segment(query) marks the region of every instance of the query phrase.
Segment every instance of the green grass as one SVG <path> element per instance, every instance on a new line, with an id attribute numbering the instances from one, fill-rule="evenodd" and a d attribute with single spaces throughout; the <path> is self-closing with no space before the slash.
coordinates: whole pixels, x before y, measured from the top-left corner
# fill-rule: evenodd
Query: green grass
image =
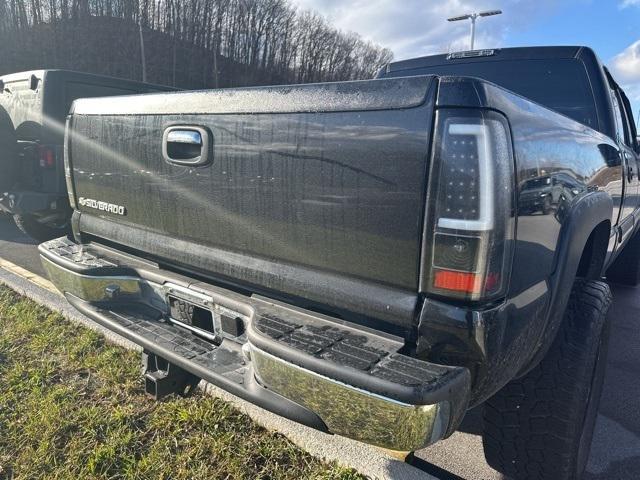
<path id="1" fill-rule="evenodd" d="M 186 399 L 172 397 L 158 403 L 145 397 L 139 371 L 139 354 L 108 343 L 97 333 L 77 325 L 0 285 L 0 479 L 217 479 L 350 479 L 363 478 L 356 473 L 333 464 L 325 464 L 299 449 L 282 436 L 259 427 L 247 417 L 222 400 L 198 393 Z"/>

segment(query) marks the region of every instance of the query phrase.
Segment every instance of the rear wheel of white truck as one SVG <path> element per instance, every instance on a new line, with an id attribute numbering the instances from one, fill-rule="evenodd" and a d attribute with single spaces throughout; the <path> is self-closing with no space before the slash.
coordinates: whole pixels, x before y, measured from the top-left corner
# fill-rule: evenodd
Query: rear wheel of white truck
<path id="1" fill-rule="evenodd" d="M 13 215 L 16 226 L 24 233 L 30 237 L 41 243 L 52 239 L 67 235 L 71 232 L 69 217 L 62 215 L 56 219 L 44 221 L 35 215 L 31 214 Z"/>
<path id="2" fill-rule="evenodd" d="M 562 325 L 553 344 L 547 354 L 537 366 L 524 376 L 511 382 L 484 404 L 484 415 L 483 445 L 487 461 L 493 468 L 514 479 L 539 480 L 578 480 L 586 467 L 603 384 L 608 347 L 609 329 L 607 314 L 611 301 L 611 291 L 605 282 L 579 279 L 574 285 Z"/>

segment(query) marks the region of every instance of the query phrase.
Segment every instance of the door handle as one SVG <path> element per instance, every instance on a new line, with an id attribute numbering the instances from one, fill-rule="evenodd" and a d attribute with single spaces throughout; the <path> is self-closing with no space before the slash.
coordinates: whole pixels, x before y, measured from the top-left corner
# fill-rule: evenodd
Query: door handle
<path id="1" fill-rule="evenodd" d="M 634 173 L 634 171 L 631 165 L 627 165 L 627 178 L 630 183 L 633 179 Z"/>
<path id="2" fill-rule="evenodd" d="M 196 126 L 187 126 L 177 125 L 166 128 L 163 135 L 162 153 L 166 162 L 177 165 L 194 167 L 206 165 L 212 160 L 211 147 L 212 143 L 210 131 L 202 127 Z"/>

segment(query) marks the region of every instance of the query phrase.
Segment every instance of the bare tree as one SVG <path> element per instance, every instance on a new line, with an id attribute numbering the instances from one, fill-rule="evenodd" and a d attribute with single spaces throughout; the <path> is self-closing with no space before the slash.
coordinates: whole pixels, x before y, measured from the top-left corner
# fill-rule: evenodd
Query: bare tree
<path id="1" fill-rule="evenodd" d="M 362 39 L 357 34 L 342 32 L 330 25 L 323 16 L 310 12 L 300 12 L 286 0 L 0 0 L 0 73 L 39 68 L 68 68 L 141 80 L 139 29 L 144 35 L 147 75 L 148 81 L 188 88 L 196 88 L 348 80 L 371 77 L 378 69 L 392 59 L 392 52 Z"/>

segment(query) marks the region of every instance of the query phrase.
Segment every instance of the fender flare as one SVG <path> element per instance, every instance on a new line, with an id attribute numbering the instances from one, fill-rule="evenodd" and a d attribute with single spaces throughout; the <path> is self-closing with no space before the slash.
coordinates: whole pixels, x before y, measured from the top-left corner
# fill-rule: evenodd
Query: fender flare
<path id="1" fill-rule="evenodd" d="M 583 196 L 572 206 L 569 216 L 562 226 L 556 251 L 555 268 L 549 279 L 549 288 L 552 294 L 548 310 L 546 325 L 543 329 L 533 356 L 518 373 L 518 377 L 525 374 L 537 365 L 546 354 L 554 340 L 562 322 L 572 288 L 578 269 L 581 258 L 590 236 L 597 226 L 604 222 L 611 222 L 613 207 L 613 201 L 610 195 L 603 191 L 594 191 Z"/>

